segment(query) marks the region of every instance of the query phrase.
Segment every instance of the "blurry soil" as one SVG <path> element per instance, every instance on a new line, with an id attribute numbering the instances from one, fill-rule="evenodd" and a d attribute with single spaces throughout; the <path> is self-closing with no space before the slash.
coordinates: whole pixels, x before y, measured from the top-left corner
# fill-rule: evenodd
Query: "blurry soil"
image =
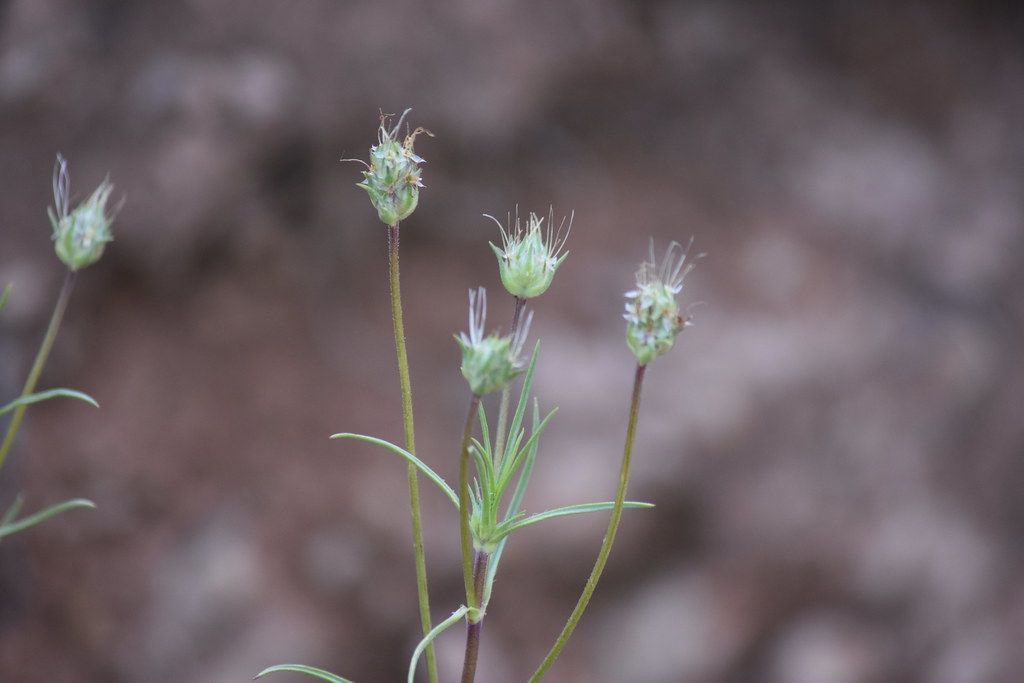
<path id="1" fill-rule="evenodd" d="M 652 0 L 373 2 L 12 0 L 0 5 L 0 283 L 14 288 L 0 319 L 0 398 L 16 395 L 45 326 L 62 275 L 47 234 L 51 165 L 58 151 L 69 160 L 73 195 L 83 199 L 107 173 L 125 201 L 104 259 L 82 272 L 42 386 L 70 386 L 95 396 L 102 408 L 60 399 L 32 407 L 12 461 L 0 476 L 0 508 L 22 491 L 29 511 L 72 497 L 91 498 L 98 509 L 72 511 L 0 544 L 0 682 L 136 683 L 245 681 L 269 665 L 302 661 L 362 683 L 402 680 L 418 635 L 404 464 L 390 452 L 328 435 L 345 430 L 400 441 L 402 427 L 388 297 L 386 232 L 356 181 L 373 141 L 380 112 L 401 113 L 434 134 L 416 139 L 426 163 L 419 209 L 402 225 L 402 280 L 420 456 L 454 482 L 459 431 L 469 399 L 452 335 L 466 328 L 467 289 L 487 285 L 493 326 L 509 315 L 489 245 L 509 213 L 574 214 L 567 258 L 550 291 L 532 304 L 541 352 L 535 388 L 542 410 L 560 409 L 542 440 L 530 511 L 613 496 L 634 366 L 623 340 L 622 299 L 652 237 L 659 253 L 672 238 L 702 254 L 681 295 L 696 324 L 648 371 L 630 497 L 656 507 L 627 513 L 604 582 L 549 680 L 646 683 L 993 683 L 1023 680 L 1024 588 L 1024 354 L 1024 193 L 1024 14 L 1016 3 L 679 2 Z M 540 661 L 575 603 L 604 532 L 603 515 L 547 522 L 513 536 L 503 560 L 484 631 L 480 683 L 524 681 Z M 421 478 L 435 623 L 460 606 L 457 519 L 445 496 Z M 443 681 L 456 678 L 464 642 L 460 627 L 437 640 Z"/>

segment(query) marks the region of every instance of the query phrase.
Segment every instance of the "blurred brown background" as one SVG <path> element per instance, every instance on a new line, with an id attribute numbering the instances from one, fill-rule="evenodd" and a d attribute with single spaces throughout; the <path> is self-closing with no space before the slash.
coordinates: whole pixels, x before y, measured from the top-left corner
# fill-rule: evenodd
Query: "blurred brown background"
<path id="1" fill-rule="evenodd" d="M 72 386 L 97 397 L 102 409 L 62 400 L 34 407 L 1 487 L 3 508 L 20 488 L 31 510 L 71 497 L 93 498 L 99 509 L 69 513 L 0 545 L 0 679 L 4 683 L 243 682 L 268 664 L 302 661 L 365 683 L 401 680 L 418 637 L 403 464 L 385 451 L 326 439 L 345 429 L 401 440 L 398 389 L 387 304 L 386 235 L 345 157 L 366 158 L 379 113 L 414 108 L 409 121 L 435 133 L 416 142 L 427 163 L 419 210 L 403 225 L 403 277 L 420 455 L 451 480 L 467 395 L 452 334 L 465 328 L 466 290 L 488 285 L 494 325 L 508 315 L 489 246 L 498 230 L 482 213 L 575 211 L 569 258 L 536 309 L 534 334 L 543 341 L 537 389 L 542 408 L 561 408 L 543 439 L 531 511 L 612 496 L 634 366 L 623 341 L 622 297 L 652 235 L 659 245 L 692 237 L 702 258 L 683 292 L 697 323 L 648 374 L 631 495 L 658 507 L 628 514 L 598 596 L 549 680 L 600 683 L 865 683 L 869 682 L 1000 683 L 1024 680 L 1024 357 L 1018 352 L 1023 320 L 1024 14 L 1017 3 L 556 1 L 6 0 L 0 9 L 0 284 L 14 283 L 0 338 L 0 397 L 17 394 L 61 280 L 45 214 L 55 153 L 68 157 L 74 196 L 83 199 L 107 172 L 126 201 L 105 258 L 82 273 L 43 386 Z M 481 683 L 525 681 L 567 617 L 601 540 L 604 517 L 546 522 L 511 539 L 484 631 Z M 460 604 L 456 517 L 443 496 L 423 483 L 435 620 Z M 459 627 L 438 641 L 444 680 L 456 677 L 464 638 Z"/>

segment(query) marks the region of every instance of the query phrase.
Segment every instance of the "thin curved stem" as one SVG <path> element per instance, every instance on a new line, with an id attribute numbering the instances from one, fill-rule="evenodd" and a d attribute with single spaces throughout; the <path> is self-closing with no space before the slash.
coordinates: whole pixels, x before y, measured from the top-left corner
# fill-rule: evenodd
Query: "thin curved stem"
<path id="1" fill-rule="evenodd" d="M 54 343 L 73 287 L 76 275 L 75 271 L 68 268 L 47 329 L 21 394 L 21 398 L 35 392 L 36 384 Z M 0 446 L 0 469 L 2 469 L 24 416 L 27 405 L 23 404 L 16 408 L 7 429 L 3 442 Z"/>
<path id="2" fill-rule="evenodd" d="M 626 439 L 616 495 L 607 531 L 594 566 L 578 602 L 552 648 L 528 683 L 536 683 L 547 671 L 563 649 L 578 623 L 590 600 L 606 564 L 617 532 L 624 504 L 629 475 L 643 381 L 646 365 L 638 365 L 636 370 Z"/>
<path id="3" fill-rule="evenodd" d="M 415 456 L 415 437 L 413 417 L 411 385 L 405 337 L 401 298 L 399 260 L 399 223 L 388 227 L 391 305 L 402 398 L 403 424 L 406 450 Z M 413 464 L 409 463 L 407 469 L 417 585 L 421 626 L 425 637 L 431 630 L 428 585 L 427 581 L 417 469 Z M 434 650 L 432 642 L 425 650 L 427 668 L 431 683 L 437 683 L 438 677 Z"/>

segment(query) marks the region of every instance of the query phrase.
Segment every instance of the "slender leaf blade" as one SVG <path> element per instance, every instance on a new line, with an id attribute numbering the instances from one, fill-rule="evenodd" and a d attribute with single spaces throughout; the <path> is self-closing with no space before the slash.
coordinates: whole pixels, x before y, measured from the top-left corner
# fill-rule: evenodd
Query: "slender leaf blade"
<path id="1" fill-rule="evenodd" d="M 455 492 L 440 475 L 436 474 L 433 470 L 414 455 L 402 448 L 385 440 L 369 436 L 351 433 L 339 433 L 331 435 L 330 439 L 341 438 L 351 438 L 382 446 L 401 456 L 414 465 L 442 489 L 458 509 L 459 499 Z"/>
<path id="2" fill-rule="evenodd" d="M 422 653 L 439 634 L 462 619 L 462 618 L 469 610 L 468 606 L 463 605 L 444 621 L 433 628 L 421 641 L 416 648 L 411 659 L 408 674 L 407 683 L 413 683 L 417 663 Z"/>
<path id="3" fill-rule="evenodd" d="M 66 397 L 78 399 L 87 402 L 95 407 L 99 408 L 98 402 L 90 396 L 85 393 L 65 388 L 56 388 L 48 390 L 26 395 L 14 400 L 0 408 L 0 415 L 7 413 L 22 405 L 32 404 L 56 397 Z"/>
<path id="4" fill-rule="evenodd" d="M 276 672 L 291 672 L 304 673 L 332 683 L 352 683 L 354 682 L 318 668 L 302 665 L 290 664 L 268 667 L 256 675 L 253 680 L 258 679 L 268 674 Z"/>
<path id="5" fill-rule="evenodd" d="M 537 340 L 528 369 L 525 376 L 517 407 L 507 433 L 510 435 L 516 434 L 520 431 L 525 411 L 529 401 L 529 393 L 531 388 L 536 365 L 539 355 L 540 340 Z M 496 455 L 502 460 L 500 461 L 505 461 L 505 455 L 508 451 L 507 444 L 504 452 Z"/>
<path id="6" fill-rule="evenodd" d="M 82 507 L 96 508 L 95 504 L 91 501 L 86 499 L 73 499 L 54 505 L 34 514 L 14 522 L 7 522 L 0 526 L 0 538 L 19 532 L 44 521 L 56 515 L 73 508 Z"/>
<path id="7" fill-rule="evenodd" d="M 513 461 L 517 464 L 522 458 L 522 454 L 527 453 L 526 461 L 520 472 L 520 478 L 513 496 L 513 503 L 517 507 L 522 498 L 531 476 L 536 457 L 539 437 L 544 428 L 557 411 L 556 407 L 538 425 L 534 419 L 531 435 L 524 446 L 515 454 Z M 498 482 L 503 495 L 516 469 L 510 467 L 508 471 L 502 473 L 502 478 Z M 514 512 L 514 507 L 510 504 L 510 512 Z M 538 410 L 535 404 L 535 415 Z"/>
<path id="8" fill-rule="evenodd" d="M 492 449 L 494 446 L 490 436 L 489 427 L 487 421 L 486 412 L 484 408 L 484 402 L 480 401 L 477 408 L 478 414 L 478 421 L 481 431 L 481 439 L 484 444 L 486 444 L 486 450 L 489 456 L 493 458 Z"/>
<path id="9" fill-rule="evenodd" d="M 502 525 L 502 529 L 506 535 L 514 531 L 545 520 L 564 516 L 609 510 L 614 507 L 614 502 L 604 502 L 573 505 L 555 509 L 532 515 L 508 525 Z M 628 501 L 623 504 L 623 508 L 638 509 L 645 509 L 655 507 L 650 503 Z"/>

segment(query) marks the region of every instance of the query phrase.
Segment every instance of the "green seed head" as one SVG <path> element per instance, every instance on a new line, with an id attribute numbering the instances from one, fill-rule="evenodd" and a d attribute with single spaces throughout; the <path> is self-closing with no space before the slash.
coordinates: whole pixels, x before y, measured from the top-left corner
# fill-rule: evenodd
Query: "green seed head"
<path id="1" fill-rule="evenodd" d="M 394 126 L 389 129 L 389 116 L 381 116 L 378 144 L 370 148 L 370 161 L 367 165 L 367 170 L 363 171 L 364 181 L 356 185 L 366 190 L 382 222 L 391 227 L 413 213 L 418 203 L 419 188 L 423 187 L 419 165 L 425 161 L 413 152 L 415 137 L 421 133 L 432 134 L 423 128 L 417 128 L 400 143 L 397 138 L 406 114 L 411 110 L 407 109 Z"/>
<path id="2" fill-rule="evenodd" d="M 683 328 L 691 324 L 689 317 L 681 314 L 675 295 L 681 291 L 684 278 L 694 264 L 685 264 L 688 248 L 684 251 L 676 241 L 670 244 L 660 268 L 656 264 L 652 241 L 650 260 L 643 263 L 636 274 L 636 287 L 625 294 L 626 301 L 624 318 L 627 322 L 627 343 L 641 365 L 645 365 L 655 358 L 668 352 L 673 347 L 676 337 Z"/>
<path id="3" fill-rule="evenodd" d="M 462 361 L 461 370 L 473 393 L 482 396 L 503 389 L 523 370 L 521 353 L 532 317 L 532 311 L 515 335 L 500 336 L 495 332 L 484 337 L 484 329 L 486 314 L 486 291 L 482 287 L 475 291 L 470 290 L 469 332 L 460 334 L 456 339 L 462 351 Z"/>
<path id="4" fill-rule="evenodd" d="M 111 227 L 116 209 L 108 214 L 107 203 L 114 186 L 105 179 L 88 198 L 69 213 L 68 207 L 69 179 L 66 161 L 58 154 L 53 180 L 55 208 L 47 208 L 52 227 L 56 254 L 72 270 L 77 270 L 95 262 L 101 257 L 106 243 L 112 240 Z"/>
<path id="5" fill-rule="evenodd" d="M 546 229 L 542 227 L 544 220 L 533 213 L 529 214 L 526 230 L 522 229 L 517 214 L 514 229 L 510 222 L 507 230 L 493 217 L 501 230 L 502 248 L 491 243 L 491 247 L 498 259 L 500 274 L 504 286 L 512 295 L 524 299 L 536 297 L 546 291 L 553 280 L 556 271 L 568 254 L 563 248 L 571 228 L 572 215 L 561 223 L 557 231 L 553 229 L 553 210 L 549 215 Z"/>

